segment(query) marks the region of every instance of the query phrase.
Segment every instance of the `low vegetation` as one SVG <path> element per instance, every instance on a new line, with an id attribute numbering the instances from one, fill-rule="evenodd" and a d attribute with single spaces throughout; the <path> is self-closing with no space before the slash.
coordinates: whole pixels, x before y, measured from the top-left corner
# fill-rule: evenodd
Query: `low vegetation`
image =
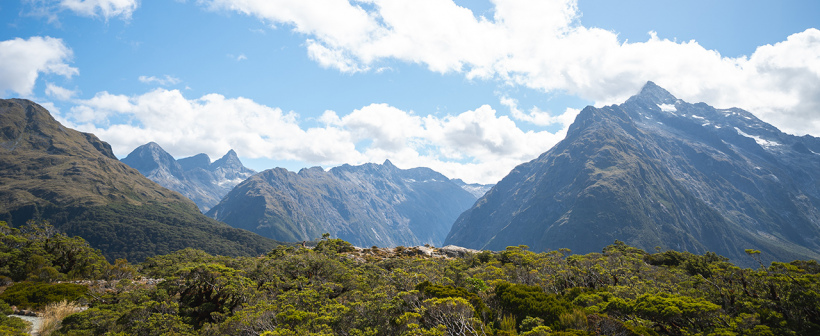
<path id="1" fill-rule="evenodd" d="M 88 292 L 74 301 L 88 308 L 65 317 L 53 335 L 360 335 L 789 335 L 820 335 L 820 265 L 815 261 L 778 262 L 755 269 L 739 268 L 712 252 L 702 255 L 671 251 L 649 253 L 616 241 L 601 252 L 577 256 L 566 250 L 535 254 L 525 246 L 510 247 L 500 252 L 468 253 L 461 257 L 420 253 L 418 248 L 358 249 L 341 240 L 325 238 L 311 248 L 280 246 L 261 257 L 221 257 L 190 248 L 150 258 L 138 265 L 110 265 L 92 251 L 88 258 L 101 261 L 99 267 L 62 269 L 56 267 L 53 276 L 39 277 L 36 268 L 23 276 L 15 275 L 13 286 L 31 287 L 86 276 L 100 281 L 81 282 Z M 19 243 L 38 239 L 4 226 L 1 246 L 4 265 L 11 261 L 26 265 L 47 265 L 9 257 L 8 241 Z M 36 255 L 48 261 L 56 256 L 44 248 L 41 254 L 26 254 L 30 260 Z M 757 251 L 748 250 L 750 259 L 759 260 Z"/>

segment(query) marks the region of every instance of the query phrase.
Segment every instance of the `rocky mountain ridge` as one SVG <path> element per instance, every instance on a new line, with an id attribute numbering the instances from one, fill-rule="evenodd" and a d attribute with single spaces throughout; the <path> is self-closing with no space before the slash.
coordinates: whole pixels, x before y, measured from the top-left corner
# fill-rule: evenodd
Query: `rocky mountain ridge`
<path id="1" fill-rule="evenodd" d="M 440 246 L 452 223 L 462 211 L 470 207 L 477 197 L 443 175 L 428 168 L 398 169 L 388 160 L 383 165 L 370 163 L 358 166 L 343 165 L 326 171 L 319 167 L 303 169 L 296 173 L 280 168 L 269 169 L 253 176 L 237 186 L 217 205 L 209 211 L 208 215 L 236 227 L 246 229 L 274 239 L 285 241 L 315 240 L 325 232 L 359 246 L 409 246 L 427 244 Z"/>
<path id="2" fill-rule="evenodd" d="M 212 163 L 206 154 L 201 154 L 177 160 L 157 144 L 152 142 L 137 148 L 121 161 L 137 170 L 151 180 L 167 188 L 178 192 L 195 202 L 202 213 L 206 212 L 215 205 L 234 187 L 249 177 L 256 173 L 242 164 L 234 150 L 230 150 L 221 158 Z"/>
<path id="3" fill-rule="evenodd" d="M 212 253 L 227 255 L 257 255 L 273 248 L 278 243 L 246 231 L 235 229 L 202 215 L 194 203 L 180 194 L 162 187 L 144 177 L 136 170 L 117 160 L 109 145 L 92 134 L 75 131 L 60 124 L 42 106 L 25 99 L 0 100 L 0 219 L 18 227 L 30 220 L 47 221 L 59 230 L 70 236 L 81 236 L 110 259 L 127 258 L 132 261 L 139 261 L 152 255 L 163 254 L 187 247 L 199 248 Z"/>
<path id="4" fill-rule="evenodd" d="M 525 244 L 540 251 L 567 247 L 578 253 L 595 252 L 617 239 L 647 250 L 657 247 L 701 253 L 713 251 L 741 262 L 747 260 L 744 249 L 760 249 L 769 260 L 817 259 L 820 254 L 820 157 L 820 139 L 809 136 L 798 137 L 786 134 L 739 108 L 717 109 L 703 103 L 691 104 L 678 99 L 650 81 L 639 93 L 620 105 L 585 108 L 570 127 L 566 139 L 536 159 L 517 167 L 456 221 L 444 243 L 480 249 L 502 249 L 509 245 Z"/>

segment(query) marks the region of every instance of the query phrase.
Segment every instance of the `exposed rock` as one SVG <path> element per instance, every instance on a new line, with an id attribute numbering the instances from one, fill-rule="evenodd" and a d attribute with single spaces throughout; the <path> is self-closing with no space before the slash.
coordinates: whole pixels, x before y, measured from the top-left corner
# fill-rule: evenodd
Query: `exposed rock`
<path id="1" fill-rule="evenodd" d="M 770 260 L 818 259 L 820 248 L 820 168 L 820 139 L 809 136 L 798 137 L 783 133 L 740 108 L 717 109 L 703 103 L 691 104 L 678 99 L 650 81 L 639 94 L 620 105 L 584 108 L 570 127 L 565 139 L 533 161 L 520 165 L 458 218 L 444 243 L 483 249 L 502 250 L 506 247 L 524 244 L 536 252 L 569 248 L 575 253 L 599 252 L 617 239 L 649 251 L 657 247 L 701 254 L 710 251 L 729 257 L 737 264 L 752 264 L 743 249 L 758 249 Z"/>
<path id="2" fill-rule="evenodd" d="M 319 167 L 307 168 L 296 173 L 280 168 L 270 169 L 253 176 L 237 186 L 216 206 L 207 214 L 234 227 L 246 229 L 282 241 L 299 241 L 316 239 L 326 232 L 359 246 L 387 246 L 440 245 L 458 215 L 473 204 L 477 198 L 443 175 L 427 168 L 399 169 L 388 160 L 383 165 L 369 163 L 359 166 L 344 165 L 326 171 Z"/>
<path id="3" fill-rule="evenodd" d="M 153 181 L 167 188 L 178 192 L 194 201 L 202 212 L 206 212 L 217 203 L 235 186 L 256 173 L 242 164 L 235 151 L 231 150 L 221 158 L 211 163 L 209 157 L 205 154 L 198 154 L 191 157 L 176 160 L 156 143 L 152 142 L 137 148 L 121 161 L 136 169 Z"/>
<path id="4" fill-rule="evenodd" d="M 439 248 L 439 251 L 448 257 L 454 258 L 458 258 L 463 257 L 469 254 L 474 254 L 480 252 L 480 251 L 463 247 L 453 245 L 449 245 Z"/>

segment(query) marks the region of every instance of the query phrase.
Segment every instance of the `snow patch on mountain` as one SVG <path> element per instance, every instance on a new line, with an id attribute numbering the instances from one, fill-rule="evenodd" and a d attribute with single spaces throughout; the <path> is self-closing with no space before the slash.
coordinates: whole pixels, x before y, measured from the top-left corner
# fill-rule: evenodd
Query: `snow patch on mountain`
<path id="1" fill-rule="evenodd" d="M 675 105 L 669 104 L 658 104 L 658 107 L 664 112 L 668 112 L 672 113 L 677 112 L 677 107 L 676 109 Z"/>
<path id="2" fill-rule="evenodd" d="M 765 148 L 769 148 L 779 146 L 783 145 L 777 142 L 764 139 L 758 136 L 748 134 L 739 129 L 740 128 L 735 127 L 735 130 L 741 135 L 750 138 L 754 140 L 761 146 Z"/>

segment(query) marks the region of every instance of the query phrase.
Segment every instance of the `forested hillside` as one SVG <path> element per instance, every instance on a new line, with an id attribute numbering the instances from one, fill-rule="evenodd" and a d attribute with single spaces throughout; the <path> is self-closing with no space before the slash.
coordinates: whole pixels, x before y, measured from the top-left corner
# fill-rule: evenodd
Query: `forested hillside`
<path id="1" fill-rule="evenodd" d="M 110 262 L 121 257 L 136 261 L 188 247 L 196 248 L 219 254 L 248 256 L 262 254 L 279 243 L 244 230 L 235 229 L 201 214 L 194 203 L 180 194 L 162 187 L 141 175 L 138 171 L 117 160 L 109 145 L 90 133 L 82 133 L 64 126 L 57 122 L 45 108 L 31 101 L 22 99 L 0 100 L 0 220 L 8 222 L 11 226 L 18 227 L 33 219 L 47 221 L 66 234 L 82 237 L 95 248 L 100 249 Z"/>
<path id="2" fill-rule="evenodd" d="M 341 240 L 324 238 L 312 248 L 279 246 L 262 257 L 223 257 L 189 249 L 151 258 L 136 266 L 119 261 L 113 266 L 79 238 L 67 238 L 45 225 L 24 226 L 20 231 L 0 223 L 0 277 L 7 286 L 0 296 L 6 303 L 35 309 L 59 300 L 70 300 L 88 308 L 63 318 L 51 334 L 58 335 L 452 335 L 814 335 L 820 333 L 820 266 L 815 260 L 761 265 L 756 269 L 740 269 L 714 253 L 699 255 L 669 251 L 650 253 L 616 242 L 599 253 L 577 255 L 565 250 L 534 254 L 524 246 L 510 247 L 500 252 L 471 252 L 457 248 L 407 247 L 358 249 Z M 19 333 L 22 327 L 18 319 L 0 319 L 0 332 Z M 102 279 L 80 283 L 82 288 L 68 288 L 57 280 Z M 760 260 L 758 251 L 748 250 L 750 260 Z"/>

